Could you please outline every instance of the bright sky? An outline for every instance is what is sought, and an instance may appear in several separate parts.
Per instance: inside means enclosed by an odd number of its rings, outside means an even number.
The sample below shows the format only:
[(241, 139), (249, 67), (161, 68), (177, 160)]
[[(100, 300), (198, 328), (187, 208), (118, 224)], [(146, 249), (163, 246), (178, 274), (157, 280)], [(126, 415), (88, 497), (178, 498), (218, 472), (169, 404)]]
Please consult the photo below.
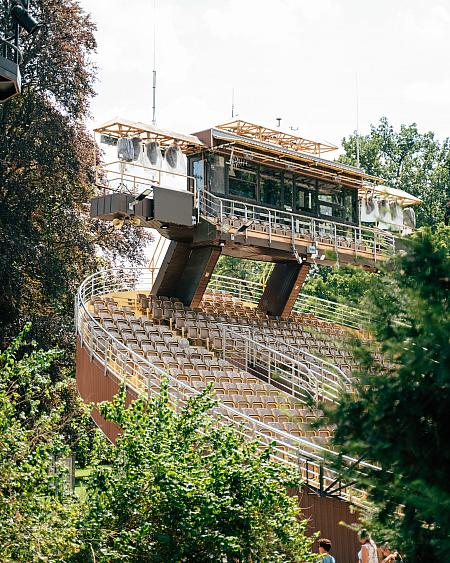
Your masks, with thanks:
[[(450, 1), (444, 0), (271, 0), (156, 0), (157, 125), (185, 133), (198, 131), (231, 119), (232, 91), (234, 87), (236, 111), (240, 118), (270, 126), (276, 126), (276, 117), (282, 117), (282, 129), (297, 128), (301, 136), (337, 143), (356, 128), (356, 91), (359, 84), (359, 129), (363, 133), (384, 114), (395, 125), (416, 122), (422, 131), (433, 130), (441, 140), (450, 135)], [(152, 122), (152, 91), (154, 0), (80, 0), (81, 5), (91, 14), (98, 27), (98, 50), (96, 61), (99, 71), (96, 97), (92, 105), (93, 121), (98, 124), (118, 115), (129, 119)]]

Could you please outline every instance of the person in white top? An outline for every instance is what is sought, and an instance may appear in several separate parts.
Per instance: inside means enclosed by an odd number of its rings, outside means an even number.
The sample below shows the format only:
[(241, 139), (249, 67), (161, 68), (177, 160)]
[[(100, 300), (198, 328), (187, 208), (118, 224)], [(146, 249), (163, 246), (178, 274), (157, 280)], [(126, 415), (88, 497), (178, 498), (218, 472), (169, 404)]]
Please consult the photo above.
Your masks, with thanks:
[(361, 548), (358, 554), (358, 563), (378, 563), (377, 551), (377, 547), (371, 538), (370, 534), (367, 530), (363, 529), (358, 534), (359, 540), (361, 544)]

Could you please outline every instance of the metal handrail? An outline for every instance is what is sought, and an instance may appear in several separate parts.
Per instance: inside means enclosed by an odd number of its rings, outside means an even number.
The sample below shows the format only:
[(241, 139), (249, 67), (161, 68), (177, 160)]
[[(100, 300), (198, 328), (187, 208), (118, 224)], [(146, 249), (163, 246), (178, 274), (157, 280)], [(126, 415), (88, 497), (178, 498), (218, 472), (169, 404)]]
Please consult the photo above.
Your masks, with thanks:
[[(313, 314), (318, 319), (356, 329), (363, 329), (366, 325), (368, 321), (363, 311), (344, 304), (312, 296), (305, 293), (300, 293), (293, 307), (293, 311), (299, 313)], [(257, 304), (262, 296), (265, 287), (263, 283), (249, 281), (213, 273), (207, 288), (207, 292), (212, 290), (221, 291), (248, 303)]]
[(371, 255), (375, 262), (383, 256), (395, 253), (395, 237), (379, 229), (352, 225), (335, 220), (331, 221), (326, 219), (312, 217), (282, 210), (269, 208), (264, 206), (226, 198), (204, 190), (200, 196), (200, 212), (206, 218), (211, 218), (223, 226), (228, 219), (235, 217), (248, 223), (245, 232), (246, 237), (250, 231), (257, 231), (255, 224), (265, 223), (268, 227), (269, 244), (274, 236), (285, 238), (295, 247), (296, 242), (308, 240), (315, 245), (319, 244), (329, 246), (336, 252), (340, 249), (349, 248), (353, 250), (356, 255), (362, 253)]
[[(96, 358), (104, 367), (104, 369), (123, 381), (138, 393), (157, 393), (162, 380), (167, 377), (170, 400), (176, 405), (199, 392), (187, 383), (177, 379), (119, 341), (100, 324), (89, 311), (88, 305), (92, 298), (129, 291), (144, 290), (145, 284), (145, 271), (137, 268), (114, 268), (92, 274), (81, 284), (76, 297), (75, 312), (76, 330), (80, 340), (80, 344), (88, 349), (92, 358)], [(305, 438), (294, 436), (280, 429), (255, 419), (223, 403), (213, 409), (215, 418), (222, 423), (237, 425), (239, 433), (258, 439), (262, 444), (274, 443), (274, 457), (280, 461), (304, 469), (304, 464), (310, 464), (308, 471), (309, 479), (319, 487), (319, 481), (332, 484), (339, 478), (338, 474), (327, 466), (327, 458), (338, 456), (337, 452), (314, 443)], [(341, 491), (341, 496), (355, 503), (364, 504), (364, 495), (356, 489)], [(361, 461), (360, 468), (377, 469), (372, 465)], [(344, 460), (350, 464), (357, 463), (355, 459), (345, 456)], [(146, 291), (152, 289), (147, 286)]]
[(0, 55), (6, 59), (10, 61), (19, 65), (22, 63), (23, 58), (23, 54), (20, 48), (7, 39), (0, 36)]
[[(275, 340), (285, 348), (292, 350), (292, 355), (283, 354), (290, 358), (295, 359), (296, 356), (302, 358), (300, 360), (312, 365), (313, 369), (317, 369), (326, 376), (332, 379), (338, 379), (343, 381), (344, 385), (351, 385), (352, 383), (350, 378), (342, 369), (328, 361), (318, 357), (303, 349), (298, 347), (295, 347), (277, 338), (276, 336), (270, 335), (271, 340)], [(238, 325), (233, 325), (233, 329), (238, 332), (243, 329), (254, 336), (255, 334), (254, 327), (249, 325), (248, 326), (240, 324)], [(258, 342), (256, 338), (252, 339)]]
[[(137, 186), (145, 186), (152, 187), (156, 185), (164, 188), (164, 175), (175, 176), (186, 180), (186, 189), (191, 192), (195, 192), (194, 188), (195, 184), (195, 178), (189, 175), (171, 171), (151, 166), (145, 166), (136, 161), (128, 162), (121, 160), (115, 160), (110, 162), (100, 164), (95, 167), (96, 175), (96, 185), (104, 190), (117, 191), (125, 191), (125, 193), (137, 194)], [(142, 174), (149, 173), (154, 174), (151, 178), (144, 175), (134, 174), (126, 170), (127, 165), (135, 168), (142, 169)], [(123, 189), (115, 190), (111, 184), (117, 180), (119, 188), (125, 188)]]
[(231, 325), (221, 324), (222, 338), (222, 357), (234, 364), (242, 366), (245, 371), (250, 371), (267, 380), (268, 384), (273, 384), (291, 395), (299, 397), (307, 401), (326, 401), (337, 404), (340, 393), (350, 384), (349, 378), (342, 373), (342, 380), (337, 374), (327, 370), (306, 358), (298, 359), (273, 348), (251, 337), (242, 330), (248, 328), (241, 325)]

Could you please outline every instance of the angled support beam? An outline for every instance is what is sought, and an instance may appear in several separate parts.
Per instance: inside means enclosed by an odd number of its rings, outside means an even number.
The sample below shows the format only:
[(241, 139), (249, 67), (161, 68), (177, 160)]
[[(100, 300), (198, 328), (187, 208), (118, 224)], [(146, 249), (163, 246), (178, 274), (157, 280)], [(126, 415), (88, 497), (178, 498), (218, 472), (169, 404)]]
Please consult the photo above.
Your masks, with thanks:
[(296, 300), (305, 280), (310, 268), (310, 264), (305, 262), (301, 264), (293, 262), (285, 262), (276, 264), (269, 278), (258, 305), (258, 309), (270, 315), (286, 318), (290, 315)]
[(152, 289), (152, 294), (159, 296), (168, 296), (166, 297), (176, 296), (179, 289), (180, 280), (190, 254), (190, 245), (185, 243), (171, 241), (164, 257)]
[(185, 305), (193, 307), (198, 307), (202, 299), (207, 286), (210, 280), (215, 266), (221, 254), (222, 248), (213, 246), (205, 246), (203, 247), (196, 247), (192, 249), (181, 277), (178, 290), (175, 296), (179, 298)]

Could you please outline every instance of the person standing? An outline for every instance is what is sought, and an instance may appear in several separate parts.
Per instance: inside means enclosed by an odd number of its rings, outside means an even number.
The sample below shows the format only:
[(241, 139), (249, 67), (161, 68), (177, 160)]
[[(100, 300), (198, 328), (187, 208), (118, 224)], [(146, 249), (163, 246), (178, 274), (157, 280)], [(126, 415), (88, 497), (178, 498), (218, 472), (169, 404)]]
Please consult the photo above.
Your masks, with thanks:
[(330, 540), (325, 538), (320, 538), (318, 541), (319, 553), (324, 556), (317, 560), (317, 563), (335, 563), (335, 558), (329, 554), (331, 549), (332, 545)]
[(361, 545), (361, 549), (358, 553), (358, 563), (378, 563), (377, 551), (377, 547), (371, 537), (370, 533), (367, 530), (363, 529), (358, 533), (359, 540)]

